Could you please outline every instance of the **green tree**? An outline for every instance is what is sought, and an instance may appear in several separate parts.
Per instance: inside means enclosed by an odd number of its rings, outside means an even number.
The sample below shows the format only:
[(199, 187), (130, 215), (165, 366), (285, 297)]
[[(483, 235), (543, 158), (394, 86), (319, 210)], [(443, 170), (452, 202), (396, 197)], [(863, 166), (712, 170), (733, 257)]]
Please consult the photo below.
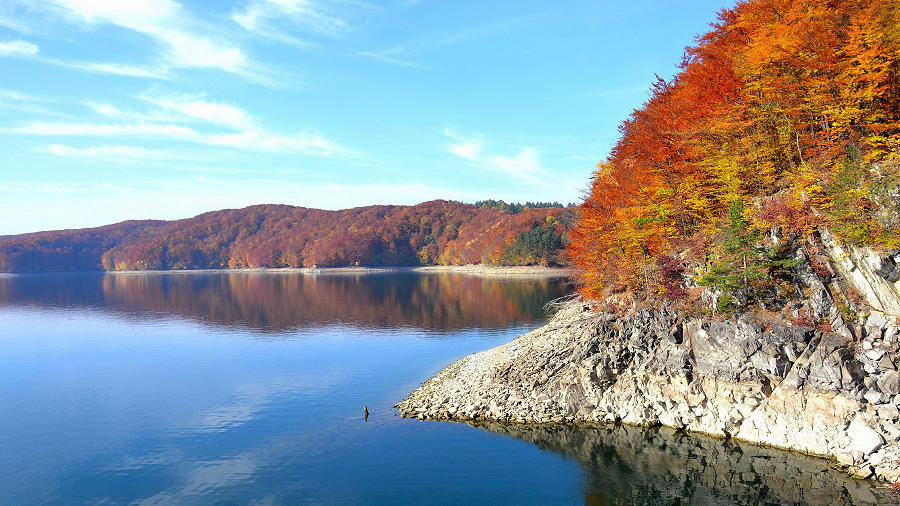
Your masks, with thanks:
[(745, 206), (743, 200), (737, 199), (730, 204), (725, 221), (719, 226), (724, 236), (718, 255), (714, 253), (710, 267), (698, 281), (698, 285), (715, 287), (720, 291), (717, 301), (717, 309), (724, 313), (728, 313), (757, 299), (760, 293), (771, 280), (785, 275), (798, 263), (787, 256), (780, 245), (766, 247), (760, 230), (752, 227), (745, 215)]

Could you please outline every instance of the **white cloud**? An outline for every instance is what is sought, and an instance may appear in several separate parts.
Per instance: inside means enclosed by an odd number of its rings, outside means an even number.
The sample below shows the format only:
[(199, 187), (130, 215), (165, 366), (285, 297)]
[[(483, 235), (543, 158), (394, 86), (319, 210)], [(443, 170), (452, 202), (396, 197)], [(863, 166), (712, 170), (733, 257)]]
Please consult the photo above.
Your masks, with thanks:
[[(252, 65), (244, 52), (221, 37), (205, 35), (197, 32), (212, 30), (201, 27), (179, 3), (171, 0), (51, 0), (55, 10), (70, 19), (87, 25), (112, 24), (145, 34), (155, 39), (162, 49), (162, 54), (171, 66), (213, 68), (244, 75), (252, 75)], [(159, 74), (151, 69), (112, 64), (95, 64), (96, 70), (115, 71), (128, 75)]]
[(82, 148), (76, 148), (60, 144), (54, 144), (39, 149), (39, 151), (64, 157), (117, 160), (140, 161), (179, 160), (197, 159), (196, 157), (167, 150), (154, 150), (141, 147), (119, 145)]
[(550, 180), (550, 173), (539, 163), (539, 153), (535, 148), (529, 147), (521, 148), (515, 157), (510, 157), (498, 155), (488, 156), (483, 154), (483, 141), (477, 138), (469, 139), (460, 136), (445, 128), (444, 134), (460, 142), (448, 145), (448, 151), (457, 156), (471, 161), (481, 167), (492, 171), (504, 173), (529, 184), (548, 184)]
[(166, 79), (168, 76), (168, 68), (164, 66), (154, 68), (152, 67), (128, 65), (113, 63), (96, 63), (88, 62), (84, 63), (74, 62), (64, 62), (57, 60), (43, 60), (50, 63), (77, 69), (93, 73), (98, 73), (118, 75), (134, 77), (141, 77), (157, 79)]
[(330, 12), (326, 5), (308, 0), (252, 0), (242, 12), (235, 11), (230, 18), (247, 31), (255, 34), (273, 38), (297, 45), (307, 46), (312, 45), (295, 37), (289, 36), (285, 32), (290, 29), (299, 29), (322, 35), (336, 36), (350, 29), (346, 21)]
[(0, 42), (0, 56), (35, 56), (39, 51), (39, 47), (33, 43), (22, 40), (10, 40), (12, 41)]
[(42, 122), (32, 122), (26, 126), (0, 129), (0, 132), (16, 135), (92, 136), (104, 137), (109, 136), (165, 137), (174, 139), (197, 136), (197, 132), (190, 128), (172, 124), (163, 125), (142, 123), (132, 124), (108, 124), (65, 122), (50, 123)]
[(233, 105), (199, 100), (203, 96), (155, 96), (151, 94), (145, 94), (138, 97), (168, 111), (174, 111), (190, 118), (197, 119), (216, 125), (229, 127), (239, 130), (256, 130), (258, 121), (248, 113)]
[(320, 136), (313, 134), (298, 134), (291, 136), (266, 135), (255, 132), (243, 132), (235, 134), (223, 134), (206, 136), (204, 142), (209, 144), (228, 147), (259, 151), (286, 152), (293, 152), (328, 157), (338, 155), (348, 155), (352, 153)]
[(253, 151), (294, 153), (325, 157), (353, 155), (352, 152), (316, 134), (303, 133), (286, 136), (247, 131), (233, 134), (216, 134), (202, 133), (192, 128), (173, 124), (136, 123), (130, 124), (111, 124), (64, 122), (51, 123), (43, 122), (33, 122), (26, 126), (0, 129), (0, 133), (15, 135), (66, 136), (163, 138), (170, 140)]
[(538, 152), (533, 148), (527, 147), (520, 150), (519, 154), (514, 158), (499, 156), (488, 157), (486, 161), (489, 166), (523, 180), (539, 183), (546, 182), (540, 176), (544, 176), (548, 173), (540, 164), (538, 160)]
[(477, 160), (480, 154), (482, 147), (482, 143), (475, 141), (468, 141), (461, 144), (450, 145), (450, 152), (460, 157), (472, 160)]
[(143, 66), (127, 65), (115, 63), (83, 62), (66, 62), (51, 58), (42, 58), (38, 56), (39, 47), (33, 43), (22, 40), (14, 40), (0, 43), (0, 56), (11, 56), (31, 58), (44, 63), (82, 70), (87, 72), (159, 79), (167, 79), (168, 68), (164, 66), (154, 68)]

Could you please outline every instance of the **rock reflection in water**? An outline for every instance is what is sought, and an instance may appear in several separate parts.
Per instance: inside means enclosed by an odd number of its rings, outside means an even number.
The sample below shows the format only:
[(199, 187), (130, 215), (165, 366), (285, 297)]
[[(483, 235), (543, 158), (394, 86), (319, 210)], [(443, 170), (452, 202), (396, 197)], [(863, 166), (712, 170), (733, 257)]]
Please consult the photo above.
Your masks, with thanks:
[(202, 272), (167, 272), (142, 274), (72, 274), (0, 276), (0, 305), (30, 305), (43, 308), (64, 307), (85, 307), (124, 314), (179, 316), (218, 326), (235, 326), (263, 332), (282, 332), (318, 325), (345, 324), (368, 328), (407, 327), (446, 331), (468, 328), (500, 328), (539, 320), (545, 316), (543, 307), (546, 302), (570, 293), (571, 288), (564, 278), (538, 278), (534, 279), (482, 277), (455, 273), (427, 273), (395, 272), (360, 274), (321, 275), (284, 272)]
[(876, 488), (873, 483), (855, 480), (829, 466), (829, 462), (823, 459), (749, 444), (675, 431), (665, 427), (649, 429), (620, 425), (593, 425), (585, 426), (512, 424), (473, 422), (474, 426), (522, 440), (577, 461), (585, 473), (584, 501), (587, 505), (843, 505), (898, 504), (899, 497), (886, 490)]

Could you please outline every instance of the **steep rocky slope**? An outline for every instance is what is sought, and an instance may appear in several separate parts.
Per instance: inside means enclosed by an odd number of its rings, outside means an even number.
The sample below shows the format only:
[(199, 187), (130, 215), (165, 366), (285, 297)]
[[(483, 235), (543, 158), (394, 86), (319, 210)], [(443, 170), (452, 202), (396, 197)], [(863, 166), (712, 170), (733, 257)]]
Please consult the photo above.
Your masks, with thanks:
[[(646, 426), (659, 425), (695, 431), (836, 458), (858, 476), (900, 480), (900, 327), (897, 316), (900, 306), (889, 294), (897, 288), (884, 266), (894, 258), (854, 250), (831, 262), (847, 262), (841, 270), (870, 272), (857, 278), (838, 275), (826, 283), (804, 262), (794, 268), (798, 288), (806, 298), (793, 306), (828, 318), (828, 331), (792, 324), (775, 314), (748, 312), (727, 320), (686, 317), (663, 306), (622, 315), (598, 313), (585, 303), (572, 304), (560, 311), (546, 326), (499, 347), (463, 358), (446, 367), (397, 406), (403, 415), (425, 419), (492, 420), (525, 423), (582, 422), (620, 422)], [(833, 301), (852, 290), (877, 304), (856, 304), (857, 314), (852, 318)], [(880, 296), (874, 297), (869, 285), (878, 286)]]

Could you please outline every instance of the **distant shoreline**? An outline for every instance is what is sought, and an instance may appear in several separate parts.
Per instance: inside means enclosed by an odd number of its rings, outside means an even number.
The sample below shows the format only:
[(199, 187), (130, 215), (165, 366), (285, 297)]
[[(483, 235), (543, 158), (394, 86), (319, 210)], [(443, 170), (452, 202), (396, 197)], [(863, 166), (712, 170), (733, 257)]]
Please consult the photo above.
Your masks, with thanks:
[(318, 275), (359, 275), (401, 272), (432, 273), (455, 273), (489, 277), (532, 277), (547, 278), (572, 277), (572, 269), (563, 267), (519, 266), (489, 266), (481, 264), (469, 264), (465, 265), (437, 266), (423, 266), (343, 267), (267, 268), (263, 267), (247, 268), (159, 270), (90, 271), (52, 272), (1, 273), (0, 276), (80, 274), (92, 274), (150, 275), (159, 274), (170, 274), (237, 273), (309, 274)]

